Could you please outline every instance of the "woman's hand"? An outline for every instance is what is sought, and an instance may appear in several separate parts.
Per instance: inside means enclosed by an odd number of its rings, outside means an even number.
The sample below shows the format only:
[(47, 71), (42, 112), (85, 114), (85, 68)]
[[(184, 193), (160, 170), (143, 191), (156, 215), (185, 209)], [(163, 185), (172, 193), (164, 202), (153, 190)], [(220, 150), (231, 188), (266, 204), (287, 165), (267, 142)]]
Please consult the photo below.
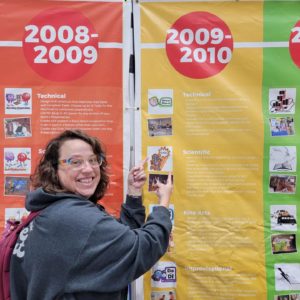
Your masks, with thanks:
[(159, 203), (161, 206), (165, 206), (167, 209), (169, 206), (170, 198), (173, 191), (172, 177), (171, 172), (168, 174), (167, 183), (165, 184), (159, 181), (159, 178), (156, 179), (156, 183), (154, 185), (155, 190), (156, 194), (158, 197)]
[(142, 194), (142, 189), (146, 181), (147, 177), (144, 168), (146, 161), (147, 163), (148, 158), (146, 158), (137, 166), (133, 167), (130, 171), (128, 175), (128, 189), (127, 193), (128, 195), (137, 196), (141, 196)]

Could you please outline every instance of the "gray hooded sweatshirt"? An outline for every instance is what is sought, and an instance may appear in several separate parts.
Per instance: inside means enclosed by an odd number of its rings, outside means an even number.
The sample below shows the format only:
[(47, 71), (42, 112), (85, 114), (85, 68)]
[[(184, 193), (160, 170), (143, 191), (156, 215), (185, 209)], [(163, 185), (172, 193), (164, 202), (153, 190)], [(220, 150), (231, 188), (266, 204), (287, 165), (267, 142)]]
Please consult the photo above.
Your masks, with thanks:
[(31, 211), (42, 210), (38, 216), (22, 231), (14, 249), (10, 265), (11, 275), (11, 300), (122, 300), (122, 293), (129, 283), (150, 269), (166, 251), (172, 226), (168, 209), (161, 206), (155, 208), (143, 225), (145, 214), (141, 199), (127, 196), (126, 203), (121, 206), (120, 222), (106, 213), (103, 208), (80, 196), (72, 194), (51, 194), (44, 192), (41, 188), (29, 193), (26, 199), (26, 208)]

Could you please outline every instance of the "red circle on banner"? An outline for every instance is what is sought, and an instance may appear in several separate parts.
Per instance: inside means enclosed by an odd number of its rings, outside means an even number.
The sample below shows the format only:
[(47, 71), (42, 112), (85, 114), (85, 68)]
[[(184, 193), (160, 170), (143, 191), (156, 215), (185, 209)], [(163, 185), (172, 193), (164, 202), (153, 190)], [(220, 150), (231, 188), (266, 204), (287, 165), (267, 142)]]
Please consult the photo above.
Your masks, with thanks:
[(196, 79), (201, 79), (210, 77), (215, 75), (222, 71), (230, 61), (232, 57), (233, 45), (233, 39), (229, 27), (217, 16), (207, 12), (193, 12), (183, 16), (178, 19), (167, 32), (166, 43), (166, 50), (168, 58), (173, 67), (180, 73), (185, 76)]
[(25, 32), (23, 38), (23, 50), (25, 58), (28, 63), (34, 71), (44, 78), (53, 81), (71, 81), (79, 78), (89, 71), (98, 58), (98, 35), (90, 21), (80, 12), (70, 9), (50, 9), (43, 12), (33, 18), (28, 25), (25, 26)]
[(297, 65), (300, 69), (300, 20), (299, 20), (291, 31), (289, 42), (289, 51), (292, 59), (295, 65)]

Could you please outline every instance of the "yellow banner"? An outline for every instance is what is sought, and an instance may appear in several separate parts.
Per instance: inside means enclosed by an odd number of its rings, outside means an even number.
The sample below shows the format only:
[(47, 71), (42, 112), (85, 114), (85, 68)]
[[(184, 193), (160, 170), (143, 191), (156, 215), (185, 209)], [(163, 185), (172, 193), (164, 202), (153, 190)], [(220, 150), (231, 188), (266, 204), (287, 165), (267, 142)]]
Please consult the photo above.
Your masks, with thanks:
[(141, 77), (139, 86), (142, 111), (142, 156), (149, 156), (149, 183), (146, 193), (146, 203), (150, 212), (157, 199), (151, 186), (158, 176), (163, 181), (169, 171), (173, 172), (174, 191), (170, 208), (170, 212), (174, 227), (168, 252), (144, 278), (144, 299), (158, 300), (167, 299), (221, 300), (226, 299), (266, 299), (266, 284), (264, 247), (263, 194), (262, 186), (264, 137), (263, 118), (261, 107), (263, 52), (262, 47), (248, 47), (251, 42), (263, 42), (263, 2), (226, 2), (170, 3), (139, 3), (140, 18), (139, 47)]

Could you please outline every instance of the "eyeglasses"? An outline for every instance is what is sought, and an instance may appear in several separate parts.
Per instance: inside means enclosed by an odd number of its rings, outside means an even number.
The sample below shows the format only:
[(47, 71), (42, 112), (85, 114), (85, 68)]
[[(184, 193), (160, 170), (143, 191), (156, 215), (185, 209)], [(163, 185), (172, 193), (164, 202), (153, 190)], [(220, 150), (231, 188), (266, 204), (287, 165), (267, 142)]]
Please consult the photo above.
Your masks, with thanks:
[(101, 156), (96, 156), (96, 155), (91, 157), (86, 160), (82, 158), (77, 157), (73, 157), (66, 159), (59, 160), (59, 163), (62, 165), (67, 165), (71, 167), (71, 168), (75, 170), (79, 170), (83, 168), (85, 164), (87, 161), (92, 168), (96, 168), (101, 166), (103, 162), (103, 157)]

